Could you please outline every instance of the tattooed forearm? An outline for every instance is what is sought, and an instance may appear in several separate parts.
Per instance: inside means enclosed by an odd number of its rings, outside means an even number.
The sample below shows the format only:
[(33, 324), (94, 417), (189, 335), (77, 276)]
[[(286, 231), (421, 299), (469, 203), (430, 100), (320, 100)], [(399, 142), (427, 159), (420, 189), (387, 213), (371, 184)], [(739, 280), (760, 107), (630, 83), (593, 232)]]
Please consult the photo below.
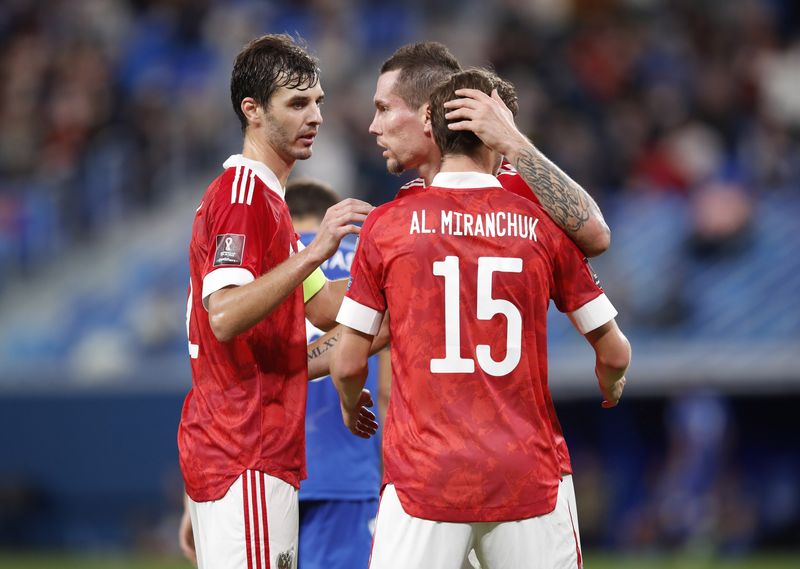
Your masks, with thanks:
[(334, 347), (341, 337), (341, 332), (339, 329), (335, 334), (328, 338), (323, 339), (321, 338), (317, 345), (312, 348), (310, 347), (314, 344), (308, 346), (310, 349), (307, 353), (307, 357), (309, 362), (321, 356)]
[(600, 210), (590, 195), (537, 149), (533, 147), (529, 149), (520, 149), (513, 164), (519, 173), (532, 189), (545, 209), (562, 229), (571, 232), (579, 232), (593, 217), (605, 226)]

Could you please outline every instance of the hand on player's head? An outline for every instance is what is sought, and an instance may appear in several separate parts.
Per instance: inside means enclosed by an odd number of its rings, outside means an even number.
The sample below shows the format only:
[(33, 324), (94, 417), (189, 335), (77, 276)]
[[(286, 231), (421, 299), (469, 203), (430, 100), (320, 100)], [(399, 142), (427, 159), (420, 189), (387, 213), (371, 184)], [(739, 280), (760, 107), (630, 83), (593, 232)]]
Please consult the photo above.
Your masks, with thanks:
[(494, 89), (490, 96), (480, 90), (472, 89), (460, 89), (454, 92), (459, 98), (448, 101), (444, 103), (446, 111), (445, 118), (449, 121), (457, 121), (448, 123), (448, 129), (453, 130), (466, 130), (471, 131), (481, 139), (485, 145), (501, 153), (505, 152), (509, 141), (514, 141), (522, 136), (515, 124), (512, 112)]
[(316, 237), (310, 246), (316, 247), (323, 258), (327, 259), (337, 250), (342, 238), (349, 234), (359, 234), (361, 228), (355, 223), (362, 223), (374, 207), (368, 203), (354, 198), (348, 198), (329, 208), (326, 213), (321, 223)]

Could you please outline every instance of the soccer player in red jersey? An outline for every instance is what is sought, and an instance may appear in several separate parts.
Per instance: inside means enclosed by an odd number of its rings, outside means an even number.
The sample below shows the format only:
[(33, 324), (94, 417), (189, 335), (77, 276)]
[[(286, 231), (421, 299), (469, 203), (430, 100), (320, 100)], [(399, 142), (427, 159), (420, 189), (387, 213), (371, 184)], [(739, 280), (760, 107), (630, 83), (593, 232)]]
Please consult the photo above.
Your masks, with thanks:
[(546, 314), (550, 299), (570, 318), (596, 351), (596, 372), (606, 407), (616, 405), (622, 394), (631, 348), (614, 321), (616, 312), (592, 274), (582, 253), (536, 203), (505, 190), (494, 175), (502, 157), (462, 124), (466, 116), (463, 103), (446, 119), (445, 103), (478, 91), (494, 99), (499, 81), (488, 72), (476, 70), (456, 74), (431, 94), (428, 127), (444, 158), (428, 189), (379, 207), (365, 221), (352, 271), (351, 285), (337, 317), (345, 326), (332, 370), (346, 425), (358, 436), (370, 436), (376, 427), (363, 419), (361, 397), (370, 343), (387, 309), (391, 314), (393, 385), (384, 433), (384, 482), (370, 568), (420, 567), (460, 569), (472, 547), (484, 568), (581, 567), (581, 557), (567, 481), (562, 476), (556, 433), (550, 414), (552, 405), (547, 384)]
[[(505, 157), (495, 175), (505, 189), (540, 204), (552, 219), (577, 245), (589, 257), (602, 253), (610, 245), (610, 232), (597, 205), (588, 193), (542, 154), (515, 126), (512, 115), (500, 99), (473, 92), (471, 96), (447, 104), (463, 106), (463, 112), (468, 112), (470, 121), (462, 125), (472, 130), (489, 146)], [(388, 171), (395, 173), (416, 169), (421, 176), (400, 188), (397, 198), (424, 191), (440, 168), (441, 154), (430, 132), (424, 126), (429, 98), (433, 88), (461, 69), (460, 64), (444, 45), (436, 42), (423, 42), (402, 46), (382, 64), (374, 95), (375, 113), (370, 130), (384, 150)], [(559, 446), (562, 474), (571, 475), (572, 469), (569, 453), (555, 410), (552, 406), (550, 412)], [(574, 493), (569, 500), (575, 509)]]
[[(421, 176), (402, 187), (399, 196), (422, 190), (431, 183), (433, 176), (439, 171), (441, 155), (430, 133), (423, 128), (429, 97), (435, 87), (454, 73), (461, 71), (461, 65), (445, 46), (437, 42), (422, 42), (402, 46), (382, 64), (374, 97), (375, 113), (370, 129), (387, 160), (387, 169), (394, 174), (416, 169)], [(494, 103), (482, 98), (477, 98), (466, 103), (475, 114), (470, 128), (489, 146), (504, 156), (505, 160), (497, 175), (504, 187), (539, 203), (558, 226), (562, 228), (588, 257), (599, 255), (610, 246), (610, 232), (596, 203), (587, 192), (538, 150)]]
[(363, 221), (372, 206), (358, 200), (348, 199), (328, 209), (315, 239), (304, 249), (299, 247), (284, 198), (284, 186), (296, 160), (308, 159), (322, 119), (320, 108), (323, 97), (316, 60), (287, 35), (267, 35), (251, 41), (236, 57), (231, 78), (232, 103), (244, 133), (243, 152), (226, 160), (223, 173), (210, 184), (196, 211), (189, 251), (191, 276), (187, 305), (187, 325), (193, 384), (185, 400), (178, 433), (179, 453), (191, 523), (183, 524), (182, 545), (189, 556), (195, 551), (199, 568), (262, 569), (293, 566), (297, 553), (298, 514), (297, 487), (305, 475), (304, 420), (308, 374), (305, 326), (305, 315), (321, 329), (331, 328), (345, 285), (337, 289), (320, 276), (319, 265), (336, 251), (343, 236), (360, 231), (354, 223)]

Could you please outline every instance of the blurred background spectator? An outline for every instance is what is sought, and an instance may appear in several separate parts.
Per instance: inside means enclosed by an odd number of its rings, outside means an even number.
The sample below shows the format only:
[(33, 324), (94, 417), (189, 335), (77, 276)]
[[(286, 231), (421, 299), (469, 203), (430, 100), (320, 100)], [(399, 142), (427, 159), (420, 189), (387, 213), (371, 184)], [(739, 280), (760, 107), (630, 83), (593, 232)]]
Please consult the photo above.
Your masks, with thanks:
[[(0, 545), (137, 545), (171, 548), (174, 498), (179, 487), (173, 433), (188, 380), (184, 316), (188, 237), (194, 207), (224, 158), (241, 150), (241, 135), (230, 105), (228, 86), (232, 58), (250, 38), (269, 32), (298, 32), (320, 57), (326, 99), (323, 125), (312, 160), (299, 164), (296, 172), (324, 179), (343, 192), (378, 204), (390, 200), (406, 178), (391, 177), (368, 129), (375, 81), (381, 62), (403, 43), (431, 38), (446, 43), (465, 65), (491, 65), (520, 92), (519, 125), (541, 149), (597, 198), (612, 228), (612, 250), (594, 262), (629, 331), (635, 356), (625, 404), (613, 414), (588, 413), (596, 402), (593, 380), (581, 372), (589, 355), (561, 316), (551, 318), (552, 383), (576, 464), (579, 505), (588, 544), (634, 548), (704, 547), (721, 552), (800, 544), (800, 448), (784, 413), (800, 401), (800, 255), (800, 4), (791, 0), (404, 0), (305, 0), (288, 3), (242, 0), (4, 0), (0, 7), (0, 355), (0, 431), (18, 433), (3, 440), (0, 473)], [(591, 431), (614, 435), (622, 427), (629, 430), (619, 449), (608, 448)], [(61, 451), (75, 464), (56, 478), (48, 459)], [(623, 540), (602, 529), (611, 519), (635, 529)], [(58, 442), (37, 440), (31, 421), (58, 431)], [(126, 473), (98, 491), (96, 480), (113, 468)]]

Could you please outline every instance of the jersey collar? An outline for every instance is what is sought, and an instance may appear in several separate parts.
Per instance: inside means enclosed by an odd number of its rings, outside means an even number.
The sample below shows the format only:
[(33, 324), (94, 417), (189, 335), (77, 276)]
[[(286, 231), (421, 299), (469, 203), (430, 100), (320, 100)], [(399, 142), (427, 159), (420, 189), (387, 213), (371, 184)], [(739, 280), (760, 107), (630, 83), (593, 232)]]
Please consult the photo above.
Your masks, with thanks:
[(476, 172), (440, 172), (435, 175), (430, 186), (457, 189), (485, 188), (492, 187), (502, 188), (502, 186), (495, 176), (489, 174)]
[(282, 186), (277, 177), (266, 165), (261, 162), (247, 158), (240, 154), (236, 154), (229, 157), (223, 164), (223, 168), (227, 169), (234, 167), (243, 166), (253, 170), (263, 183), (271, 190), (278, 195), (281, 199), (285, 199), (285, 188)]

